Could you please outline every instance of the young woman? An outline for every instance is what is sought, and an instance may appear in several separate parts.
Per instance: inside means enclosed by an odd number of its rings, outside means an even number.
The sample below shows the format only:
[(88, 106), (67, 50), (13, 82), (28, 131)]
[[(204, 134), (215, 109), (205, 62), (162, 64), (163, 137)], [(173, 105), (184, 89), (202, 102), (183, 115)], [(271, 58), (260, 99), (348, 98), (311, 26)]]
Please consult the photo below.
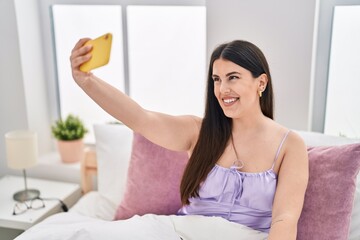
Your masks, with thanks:
[[(201, 118), (194, 116), (172, 116), (144, 109), (126, 95), (89, 72), (85, 73), (79, 70), (79, 66), (91, 58), (91, 46), (83, 46), (88, 39), (81, 39), (74, 48), (70, 57), (73, 77), (75, 81), (99, 106), (133, 130), (141, 134), (153, 142), (168, 149), (188, 152), (190, 158), (181, 183), (181, 199), (184, 205), (179, 211), (179, 215), (197, 215), (220, 218), (238, 226), (246, 226), (260, 233), (258, 239), (281, 240), (297, 239), (297, 223), (301, 212), (308, 179), (308, 162), (306, 146), (299, 136), (273, 120), (273, 94), (271, 76), (267, 62), (262, 52), (254, 44), (244, 41), (235, 41), (217, 46), (211, 57), (207, 82), (207, 92), (205, 116)], [(195, 239), (190, 233), (180, 235)], [(174, 226), (178, 232), (183, 231)]]

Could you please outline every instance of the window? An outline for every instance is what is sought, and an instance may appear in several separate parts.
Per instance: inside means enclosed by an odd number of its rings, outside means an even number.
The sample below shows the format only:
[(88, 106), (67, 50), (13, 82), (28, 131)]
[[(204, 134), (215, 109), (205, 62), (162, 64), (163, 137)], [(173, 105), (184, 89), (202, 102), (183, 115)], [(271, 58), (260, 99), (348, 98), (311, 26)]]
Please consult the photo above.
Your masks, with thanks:
[(60, 111), (60, 115), (64, 118), (71, 113), (79, 116), (90, 131), (87, 137), (87, 141), (93, 142), (92, 125), (95, 123), (114, 121), (114, 119), (94, 103), (76, 84), (72, 78), (69, 60), (70, 53), (76, 42), (81, 38), (86, 37), (95, 38), (108, 32), (112, 32), (113, 36), (111, 59), (109, 63), (106, 67), (93, 70), (96, 75), (123, 91), (124, 91), (124, 73), (122, 27), (121, 6), (111, 5), (53, 5), (52, 9), (54, 29), (54, 38), (56, 53), (57, 76)]
[(204, 108), (206, 45), (205, 7), (154, 6), (128, 6), (127, 12), (129, 55), (130, 96), (134, 98), (137, 102), (145, 108), (170, 114), (191, 114), (202, 116)]
[(325, 124), (324, 133), (334, 135), (340, 135), (353, 138), (360, 138), (360, 111), (358, 106), (360, 103), (360, 96), (358, 92), (360, 88), (360, 83), (358, 75), (358, 69), (360, 69), (360, 55), (359, 57), (360, 47), (359, 43), (360, 41), (360, 6), (335, 6), (334, 12), (332, 33), (330, 59), (329, 67), (327, 97), (326, 105)]
[[(359, 26), (357, 13), (360, 5), (360, 0), (335, 0), (331, 1), (317, 1), (316, 13), (318, 12), (315, 23), (314, 44), (314, 55), (312, 67), (311, 108), (310, 130), (338, 136), (354, 137), (359, 138), (359, 125), (354, 123), (359, 122), (359, 112), (357, 110), (360, 99), (353, 92), (358, 86), (357, 84), (353, 85), (354, 73), (349, 79), (349, 73), (359, 67), (352, 68), (358, 59), (350, 60), (354, 55), (358, 48), (358, 44), (350, 45), (359, 40), (358, 33)], [(343, 86), (347, 86), (345, 91)]]
[[(56, 55), (56, 70), (59, 101), (59, 111), (62, 118), (71, 113), (80, 117), (90, 131), (94, 123), (103, 123), (110, 122), (115, 120), (94, 103), (73, 81), (70, 70), (69, 57), (71, 50), (78, 39), (86, 36), (94, 38), (108, 32), (113, 32), (112, 51), (110, 61), (108, 65), (93, 71), (99, 77), (128, 94), (146, 109), (162, 112), (175, 115), (186, 114), (203, 116), (206, 72), (206, 10), (204, 6), (146, 6), (136, 5), (132, 6), (116, 5), (64, 5), (54, 4), (52, 8), (54, 44)], [(85, 140), (88, 144), (95, 140), (91, 131)]]

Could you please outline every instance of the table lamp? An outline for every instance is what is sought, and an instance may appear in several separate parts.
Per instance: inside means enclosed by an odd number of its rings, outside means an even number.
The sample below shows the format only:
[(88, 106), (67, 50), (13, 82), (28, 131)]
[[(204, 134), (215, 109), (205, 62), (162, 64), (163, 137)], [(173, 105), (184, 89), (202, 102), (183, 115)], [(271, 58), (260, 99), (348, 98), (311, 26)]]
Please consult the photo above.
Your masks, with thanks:
[(14, 200), (22, 202), (33, 199), (39, 197), (40, 193), (37, 189), (27, 189), (26, 169), (35, 165), (37, 161), (38, 155), (37, 140), (37, 136), (36, 132), (28, 130), (16, 130), (5, 134), (7, 163), (9, 168), (16, 169), (20, 169), (23, 171), (23, 175), (25, 184), (25, 189), (21, 191), (17, 192), (13, 195)]

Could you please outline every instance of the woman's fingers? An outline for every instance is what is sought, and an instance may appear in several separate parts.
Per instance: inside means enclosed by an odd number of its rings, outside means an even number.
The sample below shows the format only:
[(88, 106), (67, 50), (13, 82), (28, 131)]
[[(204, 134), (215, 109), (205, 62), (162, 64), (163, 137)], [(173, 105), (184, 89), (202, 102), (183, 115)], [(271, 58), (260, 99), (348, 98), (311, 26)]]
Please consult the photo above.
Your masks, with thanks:
[(89, 38), (84, 38), (82, 39), (81, 39), (77, 42), (72, 51), (72, 53), (84, 45), (87, 41), (92, 40)]
[(92, 56), (90, 52), (92, 48), (92, 46), (84, 46), (85, 43), (91, 39), (88, 38), (83, 38), (85, 39), (80, 39), (76, 44), (72, 50), (70, 58), (71, 65), (72, 75), (76, 83), (80, 85), (84, 84), (88, 78), (93, 74), (90, 72), (85, 73), (80, 70), (80, 65), (90, 60)]
[(84, 55), (88, 53), (92, 48), (92, 46), (88, 45), (86, 46), (82, 46), (79, 48), (75, 50), (75, 48), (73, 51), (71, 55), (70, 59), (72, 58), (76, 58), (76, 57)]
[(72, 58), (71, 62), (71, 66), (74, 68), (78, 68), (79, 66), (85, 62), (86, 62), (90, 59), (92, 55), (89, 52), (88, 54), (79, 56), (74, 58)]
[(70, 58), (70, 59), (72, 62), (74, 58), (75, 59), (80, 56), (82, 56), (86, 54), (91, 50), (92, 46), (82, 46), (90, 39), (88, 38), (83, 38), (85, 39), (80, 39), (76, 44), (72, 50)]
[(85, 38), (79, 40), (74, 47), (71, 53), (70, 59), (72, 68), (74, 69), (78, 69), (81, 64), (87, 61), (91, 58), (91, 54), (89, 53), (91, 50), (92, 46), (83, 46), (86, 42), (90, 40), (89, 38)]

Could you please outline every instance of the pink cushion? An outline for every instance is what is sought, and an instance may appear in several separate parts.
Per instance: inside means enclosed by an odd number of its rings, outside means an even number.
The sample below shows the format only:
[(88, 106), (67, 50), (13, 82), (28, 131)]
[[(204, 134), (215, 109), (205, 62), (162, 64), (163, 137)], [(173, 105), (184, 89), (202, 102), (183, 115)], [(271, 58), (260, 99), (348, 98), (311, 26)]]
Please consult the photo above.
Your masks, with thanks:
[(189, 157), (186, 152), (177, 152), (168, 150), (157, 145), (151, 142), (139, 134), (135, 133), (134, 135), (131, 158), (129, 163), (128, 176), (124, 196), (116, 212), (115, 220), (127, 219), (135, 215), (143, 215), (147, 213), (162, 214), (166, 215), (175, 214), (181, 206), (180, 195), (180, 183), (182, 175)]
[(359, 171), (360, 165), (360, 144), (352, 144), (348, 145), (327, 147), (312, 147), (308, 148), (310, 169), (309, 182), (305, 197), (304, 207), (298, 225), (298, 235), (297, 240), (322, 239), (328, 239), (347, 240), (356, 185), (356, 177)]

